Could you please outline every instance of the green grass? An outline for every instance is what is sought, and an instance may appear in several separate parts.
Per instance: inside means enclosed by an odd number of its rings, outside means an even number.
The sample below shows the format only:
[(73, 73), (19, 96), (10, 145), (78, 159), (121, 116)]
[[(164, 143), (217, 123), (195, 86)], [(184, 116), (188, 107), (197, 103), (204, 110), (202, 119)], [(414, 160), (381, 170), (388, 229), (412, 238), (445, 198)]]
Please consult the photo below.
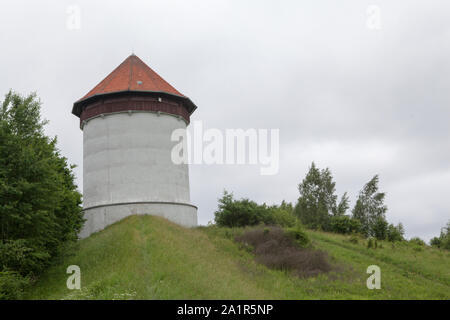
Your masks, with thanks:
[[(308, 231), (314, 247), (328, 252), (337, 272), (308, 279), (300, 279), (283, 271), (271, 270), (254, 262), (253, 254), (233, 241), (234, 236), (243, 230), (212, 227), (202, 227), (194, 229), (185, 229), (161, 218), (149, 216), (132, 216), (80, 242), (50, 268), (29, 291), (26, 298), (31, 299), (450, 299), (450, 253), (427, 247), (417, 247), (406, 243), (393, 246), (387, 242), (382, 243), (383, 248), (367, 249), (365, 240), (360, 239), (358, 244), (351, 243), (346, 236)], [(66, 268), (70, 265), (78, 265), (81, 270), (81, 290), (69, 290), (66, 286)], [(381, 290), (370, 290), (366, 288), (367, 267), (374, 264), (381, 268)]]

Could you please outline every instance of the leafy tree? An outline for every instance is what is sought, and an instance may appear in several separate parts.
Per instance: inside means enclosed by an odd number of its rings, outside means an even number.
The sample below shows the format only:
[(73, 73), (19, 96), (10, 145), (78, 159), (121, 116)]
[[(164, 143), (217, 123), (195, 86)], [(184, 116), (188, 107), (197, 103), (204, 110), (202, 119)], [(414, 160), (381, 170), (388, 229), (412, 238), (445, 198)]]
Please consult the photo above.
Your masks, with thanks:
[(446, 226), (442, 228), (441, 232), (439, 237), (435, 237), (431, 239), (430, 243), (432, 246), (444, 249), (450, 250), (450, 221), (449, 221)]
[(330, 231), (337, 233), (345, 234), (358, 233), (360, 228), (360, 224), (359, 220), (354, 219), (350, 217), (347, 215), (339, 215), (331, 217), (331, 229)]
[(347, 192), (345, 192), (341, 199), (339, 203), (333, 210), (333, 214), (336, 216), (343, 216), (349, 208), (349, 198), (347, 194)]
[(283, 227), (292, 227), (296, 224), (297, 220), (295, 216), (294, 215), (294, 209), (291, 203), (288, 203), (283, 200), (281, 204), (279, 206), (275, 205), (272, 206), (268, 208), (270, 211), (273, 218), (273, 223), (276, 225)]
[[(83, 222), (81, 210), (81, 195), (74, 184), (73, 166), (69, 166), (66, 158), (62, 157), (56, 147), (56, 138), (51, 139), (44, 134), (44, 126), (46, 122), (41, 119), (40, 112), (41, 104), (34, 93), (25, 97), (10, 91), (1, 104), (0, 115), (0, 277), (7, 277), (8, 281), (0, 279), (0, 283), (8, 283), (8, 287), (13, 287), (11, 281), (19, 275), (25, 277), (29, 275), (36, 276), (47, 266), (66, 241), (76, 239)], [(9, 296), (3, 291), (0, 295)]]
[(439, 237), (434, 237), (430, 240), (430, 244), (433, 248), (434, 247), (440, 248), (441, 246), (441, 241)]
[(361, 231), (365, 236), (376, 237), (383, 240), (386, 236), (387, 230), (387, 223), (385, 218), (385, 214), (387, 210), (387, 206), (384, 203), (385, 193), (378, 192), (378, 186), (379, 178), (376, 174), (363, 188), (360, 192), (357, 200), (352, 212), (352, 217), (360, 221), (361, 225)]
[(420, 246), (424, 246), (426, 245), (425, 241), (418, 237), (414, 237), (409, 240), (409, 243), (414, 244)]
[(321, 228), (327, 231), (330, 227), (330, 217), (333, 215), (344, 215), (346, 210), (348, 209), (348, 195), (345, 193), (337, 205), (337, 197), (335, 193), (335, 184), (331, 172), (328, 168), (321, 170), (313, 162), (307, 174), (298, 187), (300, 195), (295, 209), (295, 213), (306, 226), (313, 228)]
[(235, 227), (239, 227), (256, 225), (262, 223), (270, 224), (273, 222), (273, 218), (265, 205), (260, 206), (255, 202), (248, 199), (235, 200), (232, 193), (228, 193), (225, 189), (223, 197), (219, 201), (219, 207), (215, 214), (215, 221), (218, 226)]
[(404, 239), (404, 234), (405, 232), (402, 223), (400, 223), (396, 226), (392, 225), (394, 224), (389, 224), (388, 228), (387, 229), (387, 240), (392, 242), (399, 241), (403, 241)]
[(228, 193), (225, 189), (223, 197), (219, 201), (218, 209), (215, 213), (215, 222), (218, 226), (227, 227), (238, 227), (251, 226), (260, 224), (273, 225), (277, 225), (283, 227), (292, 227), (296, 224), (297, 220), (293, 213), (293, 207), (291, 203), (282, 202), (280, 206), (275, 205), (269, 206), (265, 204), (260, 205), (255, 202), (245, 198), (239, 200), (235, 200), (232, 193)]
[(377, 216), (374, 220), (374, 222), (372, 228), (373, 235), (376, 239), (380, 240), (384, 240), (387, 238), (388, 234), (388, 223), (385, 218), (381, 216)]

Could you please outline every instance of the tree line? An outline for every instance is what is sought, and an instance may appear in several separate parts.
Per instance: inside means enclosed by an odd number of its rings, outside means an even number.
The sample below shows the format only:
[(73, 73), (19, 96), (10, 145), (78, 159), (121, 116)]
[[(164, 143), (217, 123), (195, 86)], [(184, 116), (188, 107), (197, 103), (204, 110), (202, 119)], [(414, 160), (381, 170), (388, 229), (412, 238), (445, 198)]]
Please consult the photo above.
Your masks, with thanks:
[(41, 103), (35, 94), (24, 96), (10, 91), (0, 105), (0, 299), (16, 299), (21, 297), (26, 287), (36, 280), (58, 254), (62, 252), (67, 244), (76, 240), (83, 222), (81, 210), (81, 195), (77, 190), (73, 170), (74, 166), (69, 165), (66, 158), (62, 156), (56, 146), (57, 142), (56, 138), (49, 138), (44, 133), (44, 126), (47, 122), (41, 119)]
[[(233, 198), (233, 194), (225, 191), (223, 196), (219, 201), (218, 209), (215, 213), (215, 222), (218, 226), (229, 227), (242, 227), (260, 224), (275, 225), (289, 228), (295, 226), (299, 222), (306, 228), (344, 234), (357, 234), (369, 239), (385, 240), (393, 242), (398, 241), (404, 241), (405, 230), (402, 223), (395, 225), (387, 221), (386, 214), (388, 209), (385, 203), (385, 193), (379, 191), (379, 176), (375, 175), (364, 185), (360, 191), (353, 207), (350, 211), (349, 198), (346, 192), (339, 199), (336, 193), (336, 184), (329, 168), (323, 169), (318, 168), (313, 162), (304, 178), (298, 186), (299, 197), (295, 206), (284, 201), (279, 205), (268, 206), (264, 203), (261, 205), (246, 198), (238, 200)], [(434, 247), (446, 249), (450, 249), (450, 221), (438, 237), (433, 238), (430, 243)], [(418, 245), (425, 245), (424, 241), (416, 237), (409, 240)]]

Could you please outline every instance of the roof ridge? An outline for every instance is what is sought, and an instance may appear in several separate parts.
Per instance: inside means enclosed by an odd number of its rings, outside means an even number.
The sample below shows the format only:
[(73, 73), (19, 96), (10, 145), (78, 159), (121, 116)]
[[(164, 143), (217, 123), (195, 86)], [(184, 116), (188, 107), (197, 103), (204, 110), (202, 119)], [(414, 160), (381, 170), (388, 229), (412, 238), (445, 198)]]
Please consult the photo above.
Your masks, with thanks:
[[(176, 89), (136, 55), (133, 54), (129, 56), (110, 73), (99, 83), (78, 101), (81, 101), (93, 96), (103, 94), (126, 91), (166, 92), (169, 94), (186, 97)], [(133, 81), (135, 80), (141, 80), (138, 87)], [(134, 79), (133, 76), (140, 77), (138, 76), (145, 77), (142, 79)], [(136, 71), (132, 69), (136, 67)]]
[[(166, 84), (172, 89), (174, 90), (177, 95), (185, 96), (175, 88), (167, 81), (163, 78), (154, 70), (150, 67), (144, 62), (141, 60), (144, 65), (149, 69), (145, 70), (147, 72), (151, 71), (157, 78)], [(161, 90), (159, 91), (163, 91), (165, 90)], [(140, 60), (139, 57), (138, 59)], [(152, 80), (153, 82), (153, 79)]]

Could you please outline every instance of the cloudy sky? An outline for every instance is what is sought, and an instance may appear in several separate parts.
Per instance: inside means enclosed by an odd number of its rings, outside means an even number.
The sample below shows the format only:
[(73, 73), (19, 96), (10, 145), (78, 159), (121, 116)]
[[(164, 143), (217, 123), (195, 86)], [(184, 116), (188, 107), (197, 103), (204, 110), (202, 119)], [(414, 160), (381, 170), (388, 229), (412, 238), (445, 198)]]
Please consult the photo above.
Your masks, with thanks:
[(280, 129), (280, 169), (277, 175), (261, 176), (258, 166), (236, 165), (226, 166), (191, 165), (190, 172), (192, 202), (199, 206), (199, 222), (205, 224), (212, 219), (220, 196), (224, 188), (241, 197), (249, 197), (257, 202), (277, 203), (284, 199), (295, 203), (298, 196), (297, 186), (314, 160), (319, 167), (329, 167), (335, 178), (339, 195), (348, 190), (352, 206), (361, 187), (375, 174), (380, 174), (380, 190), (386, 192), (387, 218), (392, 223), (404, 222), (408, 237), (419, 236), (427, 240), (436, 235), (450, 218), (450, 5), (448, 0), (297, 1), (170, 0), (152, 1), (38, 1), (4, 0), (1, 5), (0, 34), (0, 95), (4, 94), (11, 88), (23, 94), (36, 91), (43, 103), (43, 116), (50, 121), (46, 133), (58, 136), (60, 149), (70, 162), (78, 165), (76, 171), (78, 183), (82, 188), (82, 135), (77, 118), (71, 114), (72, 104), (98, 83), (133, 51), (177, 89), (192, 99), (198, 107), (191, 120), (202, 121), (205, 128), (255, 128)]

